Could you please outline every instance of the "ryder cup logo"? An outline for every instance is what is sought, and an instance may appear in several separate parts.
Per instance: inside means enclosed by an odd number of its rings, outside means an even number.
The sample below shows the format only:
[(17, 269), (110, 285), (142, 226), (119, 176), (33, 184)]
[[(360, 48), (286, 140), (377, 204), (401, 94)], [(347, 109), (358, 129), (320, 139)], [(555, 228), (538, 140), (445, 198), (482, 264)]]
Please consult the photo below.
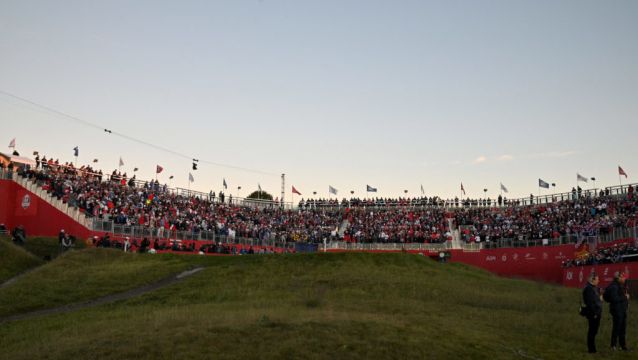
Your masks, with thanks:
[(21, 204), (22, 208), (26, 210), (26, 209), (30, 207), (31, 201), (31, 199), (29, 195), (27, 194), (25, 194), (22, 200)]

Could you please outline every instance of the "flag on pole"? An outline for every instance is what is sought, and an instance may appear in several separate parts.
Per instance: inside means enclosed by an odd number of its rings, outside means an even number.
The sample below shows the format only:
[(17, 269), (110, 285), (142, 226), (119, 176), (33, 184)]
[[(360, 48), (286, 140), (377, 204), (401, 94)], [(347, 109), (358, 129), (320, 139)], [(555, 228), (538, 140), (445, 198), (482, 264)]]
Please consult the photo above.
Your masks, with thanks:
[(162, 167), (159, 165), (157, 165), (156, 168), (156, 174), (158, 174), (162, 172), (163, 171), (163, 167)]
[(78, 157), (79, 155), (79, 147), (77, 146), (73, 149), (74, 151), (74, 157)]
[(295, 194), (302, 195), (293, 185), (292, 188), (292, 193)]
[(461, 181), (461, 190), (464, 196), (465, 194), (466, 196), (466, 193), (463, 185)]
[(14, 137), (10, 142), (9, 146), (7, 147), (15, 149), (16, 144), (16, 140)]
[(421, 184), (420, 188), (421, 192), (422, 195), (426, 194), (425, 193), (423, 185)]
[(258, 184), (258, 191), (261, 192), (262, 192), (262, 189), (259, 183)]
[(628, 176), (626, 172), (625, 172), (621, 166), (618, 166), (618, 170), (619, 176), (625, 176), (627, 178)]
[(227, 183), (224, 177), (223, 182), (223, 188), (226, 189), (227, 189), (228, 185), (227, 187)]
[(120, 157), (119, 160), (119, 166), (124, 166), (124, 163), (122, 157)]
[(508, 190), (501, 182), (500, 186), (501, 190), (506, 193), (508, 193)]
[(583, 176), (578, 173), (577, 174), (577, 182), (581, 182), (580, 181), (584, 182), (588, 182), (588, 178), (587, 178)]
[(368, 185), (366, 185), (366, 191), (368, 192), (372, 192), (376, 193), (377, 192), (377, 188), (374, 188)]
[(189, 182), (194, 182), (194, 178), (192, 174), (192, 173), (189, 172)]
[(338, 191), (338, 190), (331, 186), (329, 186), (329, 193), (332, 194), (337, 195)]
[(541, 179), (539, 179), (539, 187), (549, 189), (550, 186), (549, 183), (546, 182)]

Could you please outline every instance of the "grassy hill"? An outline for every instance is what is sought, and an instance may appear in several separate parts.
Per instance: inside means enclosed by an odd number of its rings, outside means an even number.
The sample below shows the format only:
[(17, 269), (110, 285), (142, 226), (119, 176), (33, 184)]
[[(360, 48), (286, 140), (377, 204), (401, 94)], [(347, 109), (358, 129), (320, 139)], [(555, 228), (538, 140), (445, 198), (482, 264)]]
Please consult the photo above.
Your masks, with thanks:
[[(206, 265), (205, 270), (180, 283), (131, 299), (65, 314), (53, 315), (0, 324), (0, 346), (6, 359), (130, 358), (143, 359), (336, 359), (460, 359), (582, 359), (585, 355), (585, 320), (576, 314), (580, 291), (532, 282), (499, 278), (483, 271), (459, 264), (439, 264), (421, 256), (402, 254), (328, 254), (269, 256), (209, 257), (170, 255), (162, 256), (127, 254), (91, 249), (64, 255), (31, 273), (10, 287), (0, 290), (0, 307), (6, 316), (31, 309), (73, 302), (107, 292), (121, 291), (194, 265)], [(610, 316), (604, 316), (599, 337), (599, 349), (605, 353), (611, 326)], [(13, 306), (10, 300), (38, 289), (30, 306)], [(606, 352), (601, 358), (631, 358), (636, 355)], [(628, 324), (636, 324), (638, 318), (632, 313)], [(18, 302), (29, 301), (24, 295)]]
[(22, 248), (13, 244), (7, 237), (0, 237), (0, 284), (15, 276), (24, 272), (41, 264), (42, 262), (39, 258)]
[[(37, 257), (41, 259), (46, 259), (48, 260), (53, 259), (63, 253), (63, 252), (60, 248), (58, 239), (53, 237), (29, 237), (24, 246), (25, 249)], [(74, 249), (81, 249), (85, 248), (85, 244), (80, 240), (75, 243)]]

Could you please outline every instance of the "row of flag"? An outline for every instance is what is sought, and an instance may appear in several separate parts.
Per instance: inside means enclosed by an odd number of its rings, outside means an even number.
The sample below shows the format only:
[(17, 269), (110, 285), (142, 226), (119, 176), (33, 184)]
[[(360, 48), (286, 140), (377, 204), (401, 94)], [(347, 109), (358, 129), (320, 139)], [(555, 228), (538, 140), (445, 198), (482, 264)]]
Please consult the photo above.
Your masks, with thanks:
[[(590, 179), (584, 176), (579, 173), (577, 173), (577, 183), (582, 182), (588, 183)], [(541, 188), (549, 189), (550, 185), (550, 184), (547, 182), (541, 179), (539, 179), (539, 185), (537, 185)], [(624, 176), (625, 178), (629, 178), (627, 174), (621, 166), (618, 166), (618, 173), (619, 177)], [(595, 181), (595, 178), (591, 178), (592, 181)], [(554, 182), (551, 185), (555, 186)]]
[[(549, 189), (551, 184), (539, 178), (538, 183), (539, 188)], [(589, 179), (577, 172), (577, 183), (582, 182), (588, 183)], [(376, 193), (379, 189), (366, 184), (366, 192), (371, 193)], [(627, 174), (621, 166), (618, 166), (618, 175), (628, 178)], [(330, 185), (329, 188), (329, 194), (334, 195), (338, 195), (338, 190)], [(15, 150), (16, 144), (16, 138), (13, 138), (10, 142), (8, 147)], [(76, 158), (79, 156), (79, 146), (73, 147), (73, 153)], [(161, 165), (156, 165), (156, 174), (162, 173), (164, 169)], [(500, 190), (505, 193), (509, 192), (507, 188), (504, 184), (500, 183)], [(189, 171), (189, 184), (195, 181), (193, 174)], [(292, 193), (295, 194), (302, 195), (293, 185), (292, 188)], [(228, 189), (228, 185), (224, 177), (222, 185), (224, 189)], [(463, 195), (467, 195), (463, 184), (461, 181), (461, 191)], [(197, 160), (194, 159), (192, 170), (197, 170)], [(119, 159), (119, 167), (124, 166), (124, 162), (121, 156)], [(423, 185), (422, 184), (420, 188), (422, 196), (425, 192)], [(258, 191), (262, 191), (260, 184), (258, 182)], [(97, 163), (99, 159), (94, 159), (93, 162)], [(552, 182), (551, 186), (556, 186), (556, 184)], [(134, 171), (134, 172), (138, 170), (137, 166)], [(595, 181), (595, 177), (590, 179)], [(169, 179), (173, 179), (172, 175)], [(37, 155), (37, 152), (33, 153)]]

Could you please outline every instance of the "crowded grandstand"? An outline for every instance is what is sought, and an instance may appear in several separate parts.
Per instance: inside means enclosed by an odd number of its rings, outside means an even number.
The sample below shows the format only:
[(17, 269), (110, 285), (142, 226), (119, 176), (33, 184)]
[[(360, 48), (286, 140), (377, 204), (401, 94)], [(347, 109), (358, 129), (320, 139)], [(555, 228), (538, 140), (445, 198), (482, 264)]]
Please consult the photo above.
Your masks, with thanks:
[(142, 228), (150, 239), (175, 239), (177, 233), (188, 234), (188, 240), (209, 240), (213, 237), (229, 239), (244, 238), (279, 242), (318, 243), (340, 241), (351, 243), (416, 243), (439, 244), (451, 241), (456, 231), (461, 243), (481, 243), (489, 246), (503, 240), (519, 241), (567, 238), (572, 242), (578, 242), (587, 237), (608, 235), (618, 229), (635, 228), (637, 216), (637, 203), (632, 184), (612, 193), (609, 188), (598, 191), (575, 190), (565, 198), (553, 196), (540, 201), (522, 204), (520, 200), (460, 199), (444, 200), (438, 197), (383, 199), (302, 199), (296, 207), (286, 208), (276, 201), (253, 203), (225, 197), (223, 192), (216, 193), (179, 192), (156, 180), (142, 181), (115, 170), (109, 176), (89, 165), (77, 167), (72, 164), (37, 156), (35, 167), (24, 166), (17, 168), (18, 174), (91, 219), (96, 230), (112, 230), (115, 226)]

